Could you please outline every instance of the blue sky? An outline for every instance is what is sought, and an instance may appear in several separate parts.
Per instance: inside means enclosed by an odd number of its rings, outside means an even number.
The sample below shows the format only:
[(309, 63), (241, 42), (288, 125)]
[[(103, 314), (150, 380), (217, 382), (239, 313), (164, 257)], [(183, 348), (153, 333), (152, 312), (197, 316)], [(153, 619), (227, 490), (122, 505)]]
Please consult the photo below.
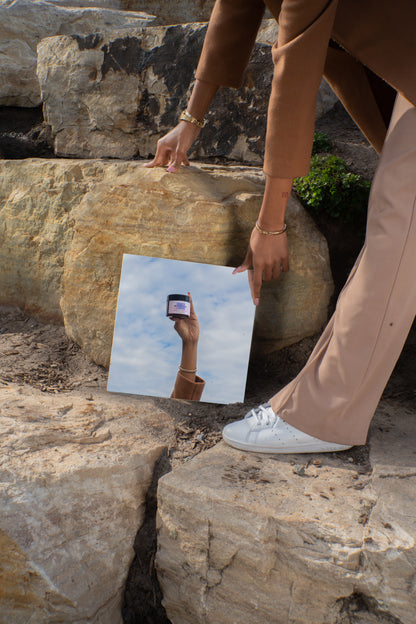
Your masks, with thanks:
[(165, 397), (170, 397), (180, 361), (182, 344), (171, 320), (166, 317), (166, 299), (168, 294), (191, 292), (200, 327), (200, 336), (198, 348), (198, 373), (206, 382), (201, 401), (220, 403), (243, 401), (255, 308), (251, 300), (246, 273), (232, 275), (232, 268), (220, 266), (124, 254), (108, 385), (110, 391)]

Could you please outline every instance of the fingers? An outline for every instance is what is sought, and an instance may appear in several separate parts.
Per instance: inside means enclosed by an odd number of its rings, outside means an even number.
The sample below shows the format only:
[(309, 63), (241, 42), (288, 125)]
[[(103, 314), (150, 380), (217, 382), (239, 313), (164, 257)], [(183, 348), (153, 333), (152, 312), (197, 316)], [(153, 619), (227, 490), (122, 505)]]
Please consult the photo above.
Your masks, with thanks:
[(248, 272), (248, 278), (250, 290), (254, 305), (258, 305), (260, 297), (260, 292), (262, 280), (262, 270), (257, 269), (257, 273), (253, 268), (253, 256), (251, 248), (249, 247), (244, 260), (242, 264), (238, 267), (234, 269), (233, 274), (241, 273), (247, 270)]
[(258, 306), (260, 298), (262, 283), (279, 279), (282, 272), (287, 272), (289, 269), (289, 261), (287, 257), (281, 259), (278, 263), (276, 261), (273, 265), (265, 263), (253, 261), (253, 255), (250, 248), (243, 262), (243, 263), (233, 271), (233, 274), (241, 273), (247, 270), (250, 290), (254, 305)]
[(150, 168), (158, 166), (168, 166), (167, 172), (176, 172), (182, 164), (189, 167), (189, 161), (187, 156), (187, 152), (198, 134), (199, 129), (188, 123), (184, 122), (180, 122), (180, 124), (173, 129), (165, 136), (158, 140), (156, 153), (154, 159), (144, 166)]
[(288, 272), (290, 267), (289, 266), (289, 259), (290, 258), (286, 257), (282, 259), (281, 266), (281, 270), (284, 272)]
[(258, 265), (254, 265), (253, 271), (252, 272), (251, 293), (254, 305), (258, 305), (259, 303), (262, 283), (263, 281), (263, 271), (262, 267)]
[(180, 147), (179, 146), (175, 153), (173, 161), (172, 162), (172, 157), (167, 170), (170, 173), (176, 172), (181, 166), (182, 163), (188, 162), (186, 152)]
[(193, 303), (193, 300), (191, 295), (189, 291), (188, 293), (187, 293), (190, 298), (190, 319), (196, 319), (197, 321), (197, 315), (196, 315)]
[[(254, 290), (253, 275), (254, 271), (251, 269), (247, 272), (248, 278), (249, 287), (252, 298), (254, 305), (258, 305), (258, 298), (255, 298), (254, 295)], [(257, 303), (256, 301), (257, 299)]]
[(154, 159), (150, 162), (143, 165), (147, 168), (151, 168), (159, 166), (167, 166), (168, 164), (170, 170), (175, 171), (180, 167), (181, 163), (186, 157), (186, 150), (184, 151), (180, 146), (178, 138), (174, 136), (174, 131), (158, 140), (156, 153)]
[(160, 141), (158, 141), (157, 152), (156, 150), (155, 158), (150, 162), (145, 164), (144, 167), (149, 168), (160, 166), (164, 166), (168, 165), (171, 159), (172, 150), (173, 149), (165, 145)]
[(257, 266), (255, 265), (253, 270), (250, 270), (248, 273), (249, 284), (252, 298), (254, 305), (258, 306), (260, 298), (262, 283), (270, 281), (279, 279), (281, 272), (280, 266), (268, 267)]
[(249, 247), (244, 260), (242, 264), (238, 267), (234, 269), (232, 273), (233, 275), (239, 273), (241, 273), (252, 268), (252, 252), (250, 247)]
[(275, 276), (276, 278), (276, 271), (274, 266), (269, 266), (265, 265), (267, 266), (262, 267), (261, 274), (262, 281), (271, 281)]

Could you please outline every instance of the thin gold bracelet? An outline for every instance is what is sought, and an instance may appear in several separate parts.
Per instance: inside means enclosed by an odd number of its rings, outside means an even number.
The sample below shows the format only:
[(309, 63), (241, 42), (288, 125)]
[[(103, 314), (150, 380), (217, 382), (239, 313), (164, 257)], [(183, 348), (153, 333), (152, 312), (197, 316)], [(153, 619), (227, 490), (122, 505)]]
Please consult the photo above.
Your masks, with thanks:
[(192, 115), (186, 110), (183, 110), (179, 118), (182, 121), (186, 121), (191, 123), (201, 128), (205, 127), (205, 120), (199, 120)]
[(179, 367), (179, 371), (185, 373), (196, 373), (197, 371), (197, 369), (185, 369), (180, 366)]
[(258, 226), (258, 221), (256, 221), (255, 226), (256, 228), (261, 234), (266, 235), (278, 235), (282, 234), (287, 230), (287, 226), (285, 222), (283, 229), (276, 231), (266, 231), (260, 228), (259, 224)]

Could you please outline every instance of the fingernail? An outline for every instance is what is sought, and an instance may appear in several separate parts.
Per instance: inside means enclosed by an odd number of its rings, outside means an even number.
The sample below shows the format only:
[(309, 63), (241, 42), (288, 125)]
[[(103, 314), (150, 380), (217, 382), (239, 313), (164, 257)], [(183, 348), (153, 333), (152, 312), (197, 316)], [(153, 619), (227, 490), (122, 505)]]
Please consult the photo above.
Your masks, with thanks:
[(254, 304), (256, 307), (259, 303), (259, 298), (255, 298), (254, 300)]
[(175, 171), (174, 167), (173, 166), (169, 166), (171, 167), (167, 168), (167, 172), (171, 173)]
[(234, 269), (232, 273), (232, 275), (233, 275), (239, 272), (239, 269), (242, 267), (238, 267)]

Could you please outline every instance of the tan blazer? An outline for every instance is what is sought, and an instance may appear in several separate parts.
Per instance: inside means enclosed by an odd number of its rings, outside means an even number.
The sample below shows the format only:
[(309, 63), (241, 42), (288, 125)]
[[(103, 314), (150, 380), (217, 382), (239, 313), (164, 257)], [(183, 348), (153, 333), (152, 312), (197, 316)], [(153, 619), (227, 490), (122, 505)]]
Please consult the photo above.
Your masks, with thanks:
[(200, 400), (205, 386), (205, 381), (201, 378), (195, 374), (195, 381), (191, 381), (188, 379), (178, 371), (173, 391), (170, 398), (185, 399), (191, 400), (198, 401)]
[(264, 170), (271, 176), (289, 178), (305, 175), (308, 171), (313, 138), (315, 102), (322, 75), (324, 75), (360, 128), (377, 150), (381, 150), (389, 120), (396, 90), (416, 106), (416, 0), (264, 0), (216, 0), (196, 74), (197, 78), (216, 84), (237, 87), (241, 85), (244, 72), (266, 5), (279, 23), (279, 36), (271, 51), (275, 66), (268, 113)]

